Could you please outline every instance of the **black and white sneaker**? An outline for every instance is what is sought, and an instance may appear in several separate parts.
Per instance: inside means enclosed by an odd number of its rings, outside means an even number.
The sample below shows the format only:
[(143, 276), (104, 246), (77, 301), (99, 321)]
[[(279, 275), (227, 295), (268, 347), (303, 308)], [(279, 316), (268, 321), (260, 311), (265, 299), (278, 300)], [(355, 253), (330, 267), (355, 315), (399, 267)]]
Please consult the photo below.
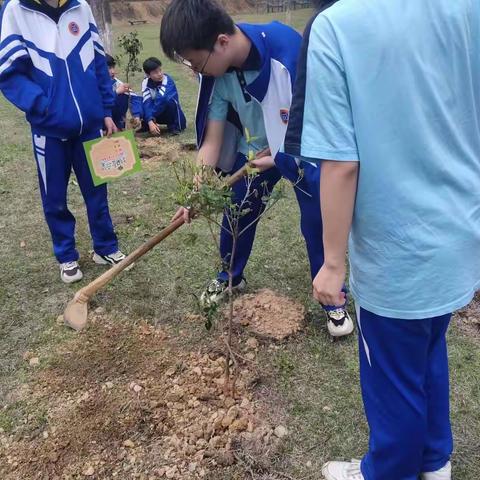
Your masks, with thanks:
[[(210, 282), (205, 290), (202, 294), (200, 298), (200, 302), (203, 307), (213, 304), (217, 304), (222, 301), (223, 298), (228, 291), (228, 281), (224, 281), (217, 279), (215, 279)], [(244, 290), (246, 286), (246, 281), (243, 277), (237, 285), (233, 286), (233, 292), (238, 292)]]
[(83, 277), (83, 273), (80, 269), (77, 261), (73, 261), (60, 264), (60, 275), (63, 282), (68, 284), (80, 281)]
[(96, 253), (95, 252), (93, 256), (93, 260), (96, 264), (103, 265), (115, 265), (119, 263), (124, 259), (126, 258), (126, 255), (119, 250), (109, 255), (100, 255)]
[(334, 310), (325, 310), (327, 317), (327, 325), (329, 333), (333, 337), (340, 337), (348, 335), (352, 333), (354, 328), (353, 322), (346, 309), (344, 308), (338, 308)]

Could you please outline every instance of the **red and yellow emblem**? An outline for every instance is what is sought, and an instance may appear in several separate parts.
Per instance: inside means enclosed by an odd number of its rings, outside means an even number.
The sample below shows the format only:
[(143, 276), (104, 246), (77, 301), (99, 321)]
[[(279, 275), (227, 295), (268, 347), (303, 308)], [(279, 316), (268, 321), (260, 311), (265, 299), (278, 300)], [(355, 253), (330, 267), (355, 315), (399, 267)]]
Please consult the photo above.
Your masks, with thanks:
[(70, 22), (68, 26), (68, 28), (71, 34), (77, 36), (80, 34), (80, 29), (79, 25), (75, 22)]
[(289, 118), (289, 110), (287, 109), (280, 109), (280, 116), (282, 121), (285, 125), (288, 124)]

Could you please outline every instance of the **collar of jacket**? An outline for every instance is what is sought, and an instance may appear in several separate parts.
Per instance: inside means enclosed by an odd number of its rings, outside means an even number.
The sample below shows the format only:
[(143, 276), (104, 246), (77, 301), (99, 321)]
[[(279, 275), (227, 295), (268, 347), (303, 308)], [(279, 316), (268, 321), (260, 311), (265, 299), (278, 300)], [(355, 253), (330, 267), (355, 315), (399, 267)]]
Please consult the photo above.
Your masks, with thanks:
[(157, 82), (153, 80), (150, 78), (148, 78), (147, 86), (148, 88), (155, 89), (166, 85), (168, 81), (168, 78), (166, 74), (165, 73), (161, 82)]
[(53, 7), (49, 5), (44, 1), (40, 0), (19, 0), (20, 4), (25, 7), (32, 10), (37, 11), (46, 15), (56, 21), (58, 21), (58, 19), (63, 13), (71, 8), (81, 5), (77, 0), (59, 0), (59, 4), (58, 7)]
[(255, 80), (246, 87), (247, 92), (254, 97), (260, 102), (262, 102), (266, 94), (270, 80), (271, 68), (271, 56), (269, 47), (267, 34), (263, 25), (245, 24), (241, 23), (236, 25), (249, 39), (259, 54), (261, 66), (259, 70), (259, 74)]

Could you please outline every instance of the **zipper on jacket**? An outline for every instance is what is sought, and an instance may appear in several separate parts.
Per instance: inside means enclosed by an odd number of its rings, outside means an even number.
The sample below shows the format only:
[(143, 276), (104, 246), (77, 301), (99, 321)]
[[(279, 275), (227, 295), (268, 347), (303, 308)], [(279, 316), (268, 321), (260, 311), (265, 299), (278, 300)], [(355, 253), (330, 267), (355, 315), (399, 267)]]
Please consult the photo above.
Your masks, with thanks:
[[(68, 60), (69, 59), (65, 58), (65, 65), (70, 91), (75, 104), (80, 121), (80, 128), (79, 135), (83, 134), (83, 128), (84, 124), (83, 119), (78, 102), (75, 96), (71, 79), (71, 75), (70, 70), (68, 64)], [(60, 22), (64, 14), (69, 11), (68, 9), (66, 12), (62, 13), (57, 24), (56, 23), (57, 29), (57, 37), (59, 40), (59, 47), (62, 52), (62, 55), (65, 56), (62, 47), (60, 29)]]

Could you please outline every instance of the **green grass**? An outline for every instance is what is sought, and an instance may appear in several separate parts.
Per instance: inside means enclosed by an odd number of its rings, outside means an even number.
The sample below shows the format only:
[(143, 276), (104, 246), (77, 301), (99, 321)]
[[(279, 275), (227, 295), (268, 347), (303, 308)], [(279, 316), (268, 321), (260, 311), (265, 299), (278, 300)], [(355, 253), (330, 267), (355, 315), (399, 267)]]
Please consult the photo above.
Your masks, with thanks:
[[(254, 250), (246, 272), (251, 292), (266, 286), (295, 298), (306, 305), (311, 320), (306, 334), (284, 344), (274, 353), (262, 356), (263, 379), (258, 391), (270, 406), (272, 416), (288, 426), (291, 433), (281, 456), (276, 459), (276, 468), (298, 479), (319, 479), (319, 466), (326, 460), (335, 457), (348, 458), (362, 455), (367, 446), (367, 430), (359, 391), (356, 338), (352, 337), (343, 342), (331, 344), (317, 308), (310, 299), (311, 288), (304, 246), (299, 230), (298, 208), (291, 190), (287, 189), (288, 194), (260, 224)], [(0, 428), (10, 432), (19, 426), (25, 413), (18, 392), (33, 376), (21, 356), (25, 351), (52, 353), (74, 334), (56, 325), (55, 320), (79, 286), (67, 287), (60, 282), (58, 268), (52, 255), (50, 239), (41, 208), (36, 172), (27, 126), (21, 115), (2, 99), (0, 103), (0, 403)], [(129, 317), (133, 323), (144, 320), (160, 325), (169, 324), (181, 328), (181, 320), (186, 313), (194, 310), (194, 296), (214, 274), (216, 262), (208, 233), (203, 222), (198, 222), (168, 239), (137, 264), (136, 268), (117, 279), (95, 297), (90, 308), (102, 305), (111, 317)], [(478, 342), (454, 326), (450, 335), (450, 352), (452, 376), (452, 413), (456, 436), (455, 475), (460, 480), (478, 480), (480, 473), (480, 352)], [(130, 251), (167, 224), (175, 209), (171, 199), (175, 184), (170, 165), (160, 163), (112, 185), (110, 189), (111, 210), (114, 220), (128, 214), (135, 217), (133, 222), (116, 224), (123, 250)], [(84, 206), (77, 186), (70, 185), (70, 205), (77, 219), (77, 237), (86, 284), (104, 271), (89, 260), (90, 241)], [(175, 78), (191, 126), (195, 106), (197, 82), (184, 67), (165, 60), (165, 70)], [(145, 49), (144, 56), (160, 55), (157, 25), (138, 26)], [(189, 324), (186, 335), (192, 344), (208, 344), (209, 335), (198, 325)], [(302, 11), (293, 13), (292, 22), (300, 30), (311, 12)], [(272, 19), (272, 15), (250, 16), (239, 17), (243, 20), (263, 22)], [(192, 231), (199, 235), (196, 247), (187, 247), (185, 240)], [(191, 141), (194, 130), (190, 128), (178, 141)], [(230, 478), (246, 478), (239, 472)], [(41, 409), (37, 415), (41, 423), (43, 416)], [(139, 85), (141, 74), (134, 81)]]

